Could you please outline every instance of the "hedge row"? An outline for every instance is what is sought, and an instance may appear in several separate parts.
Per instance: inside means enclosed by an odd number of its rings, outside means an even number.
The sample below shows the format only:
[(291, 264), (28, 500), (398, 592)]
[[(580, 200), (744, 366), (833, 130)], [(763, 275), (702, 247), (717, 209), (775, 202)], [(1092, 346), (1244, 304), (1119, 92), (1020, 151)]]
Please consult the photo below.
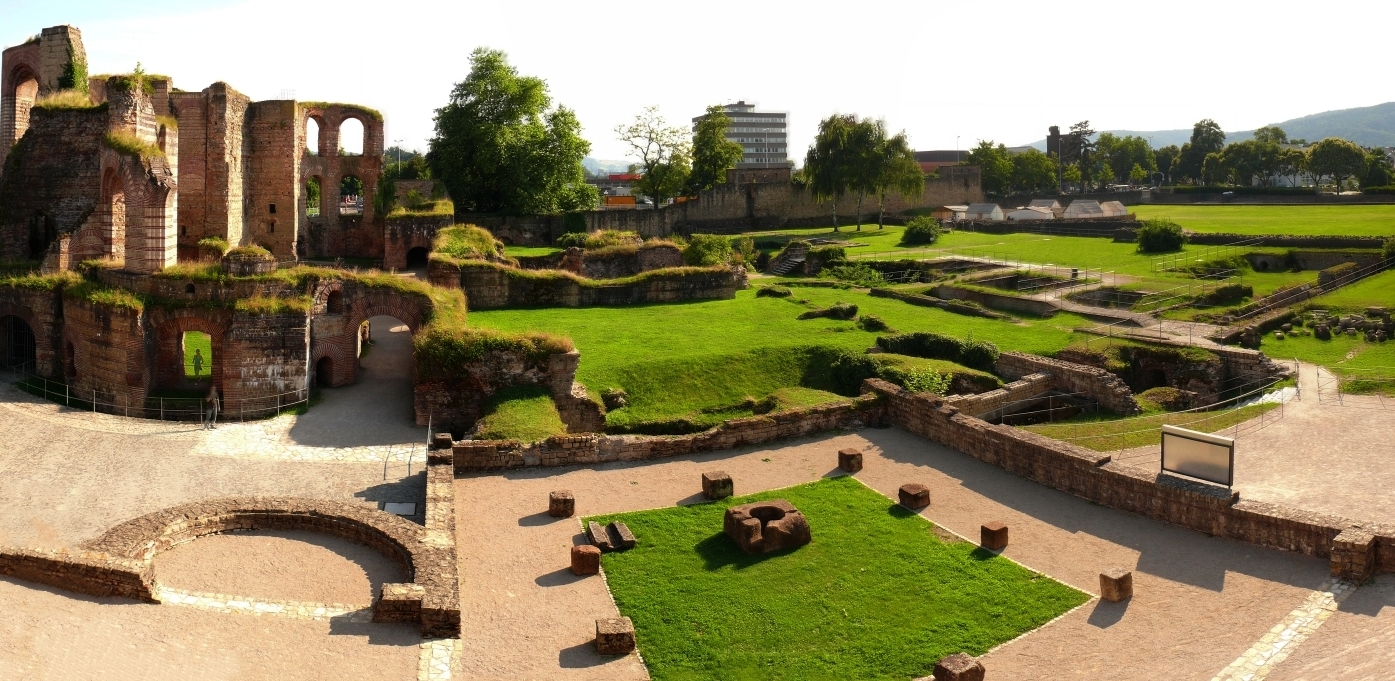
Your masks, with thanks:
[(916, 332), (878, 337), (876, 343), (879, 348), (886, 352), (925, 358), (952, 361), (968, 367), (990, 372), (994, 371), (994, 365), (1000, 354), (999, 349), (991, 342), (957, 338), (932, 332)]
[(1316, 195), (1316, 189), (1312, 187), (1243, 187), (1237, 186), (1233, 187), (1225, 186), (1178, 186), (1173, 188), (1173, 193), (1180, 194), (1218, 194), (1228, 192), (1238, 195)]

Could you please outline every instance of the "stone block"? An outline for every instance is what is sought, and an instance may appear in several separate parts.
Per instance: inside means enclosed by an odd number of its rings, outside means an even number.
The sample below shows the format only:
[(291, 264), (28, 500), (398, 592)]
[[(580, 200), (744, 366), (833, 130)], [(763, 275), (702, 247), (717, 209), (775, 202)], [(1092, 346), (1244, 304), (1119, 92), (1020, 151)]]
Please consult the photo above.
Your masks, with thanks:
[[(956, 653), (943, 658), (935, 665), (931, 679), (935, 681), (983, 681), (985, 677), (985, 670), (981, 663), (964, 653)], [(928, 679), (920, 679), (919, 681), (928, 681)]]
[(838, 451), (838, 462), (839, 468), (848, 473), (855, 473), (863, 469), (863, 456), (862, 452), (851, 448), (847, 448)]
[(573, 494), (570, 490), (556, 490), (549, 493), (549, 505), (548, 514), (553, 517), (571, 517), (575, 512), (575, 500)]
[(732, 496), (734, 492), (734, 486), (730, 475), (722, 471), (711, 471), (702, 474), (702, 488), (704, 496), (711, 501)]
[(450, 432), (438, 432), (433, 437), (432, 443), (434, 449), (441, 450), (451, 450), (453, 443)]
[(599, 573), (600, 565), (601, 550), (595, 546), (589, 545), (572, 546), (570, 553), (571, 563), (571, 571), (578, 576), (594, 575)]
[(423, 586), (413, 583), (390, 583), (382, 585), (379, 598), (373, 605), (372, 621), (381, 623), (390, 622), (405, 622), (414, 623), (420, 621), (422, 602), (425, 596), (425, 590)]
[(629, 617), (621, 617), (596, 620), (596, 645), (598, 653), (605, 655), (625, 655), (635, 650), (635, 635), (633, 623)]
[(1369, 580), (1374, 573), (1376, 562), (1376, 542), (1373, 533), (1357, 528), (1347, 528), (1335, 537), (1330, 552), (1330, 573), (1332, 577), (1359, 585)]
[(607, 527), (607, 534), (610, 536), (612, 545), (616, 550), (627, 550), (633, 548), (636, 544), (636, 538), (624, 522), (611, 522)]
[(918, 510), (929, 506), (931, 502), (930, 496), (930, 492), (927, 486), (919, 483), (910, 483), (900, 486), (898, 494), (900, 504), (912, 510)]
[(1120, 602), (1130, 599), (1133, 594), (1132, 575), (1131, 571), (1120, 568), (1114, 568), (1100, 574), (1100, 591), (1102, 599), (1112, 602)]
[(724, 533), (731, 537), (746, 554), (763, 553), (810, 544), (811, 534), (807, 519), (788, 501), (781, 499), (768, 501), (752, 503), (728, 508), (724, 517)]
[(1008, 544), (1008, 526), (998, 520), (981, 525), (981, 546), (991, 551), (998, 551), (1006, 548)]
[(603, 551), (609, 552), (615, 548), (605, 527), (595, 522), (589, 522), (587, 530), (588, 538), (592, 545)]

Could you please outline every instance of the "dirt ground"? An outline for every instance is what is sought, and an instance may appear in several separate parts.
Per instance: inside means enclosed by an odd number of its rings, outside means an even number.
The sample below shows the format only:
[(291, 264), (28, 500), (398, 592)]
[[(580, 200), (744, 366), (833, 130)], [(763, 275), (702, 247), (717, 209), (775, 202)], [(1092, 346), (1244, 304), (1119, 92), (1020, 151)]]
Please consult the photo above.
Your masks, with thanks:
[(782, 487), (836, 474), (836, 451), (846, 446), (867, 448), (860, 480), (893, 499), (900, 484), (919, 481), (931, 487), (932, 504), (923, 515), (953, 532), (976, 539), (981, 523), (998, 519), (1010, 525), (1011, 542), (1004, 555), (1088, 592), (1098, 593), (1098, 573), (1118, 565), (1134, 570), (1135, 598), (1121, 605), (1093, 600), (1053, 623), (984, 656), (990, 678), (1108, 680), (1213, 677), (1293, 609), (1328, 577), (1325, 561), (1218, 539), (1092, 504), (1017, 477), (897, 429), (873, 430), (801, 440), (768, 449), (746, 449), (639, 464), (610, 464), (592, 468), (540, 469), (465, 477), (456, 480), (459, 527), (471, 529), (460, 545), (464, 630), (476, 633), (464, 641), (467, 678), (637, 679), (646, 674), (633, 657), (610, 661), (596, 656), (590, 646), (595, 619), (615, 613), (601, 578), (575, 578), (567, 571), (569, 546), (582, 540), (577, 519), (552, 519), (545, 514), (548, 491), (569, 488), (576, 494), (578, 516), (692, 503), (700, 499), (700, 474), (719, 468), (733, 475), (737, 495)]
[(1391, 678), (1395, 663), (1395, 576), (1386, 574), (1377, 577), (1372, 584), (1360, 588), (1345, 601), (1331, 619), (1267, 677), (1267, 681), (1383, 681)]

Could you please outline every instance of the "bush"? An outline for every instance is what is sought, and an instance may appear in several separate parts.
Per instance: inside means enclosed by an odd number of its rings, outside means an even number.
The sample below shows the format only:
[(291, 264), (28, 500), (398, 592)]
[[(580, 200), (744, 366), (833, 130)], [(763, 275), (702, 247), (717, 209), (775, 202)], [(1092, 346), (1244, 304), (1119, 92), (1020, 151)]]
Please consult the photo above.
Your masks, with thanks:
[(908, 221), (900, 241), (901, 245), (923, 245), (935, 243), (942, 232), (942, 228), (937, 220), (928, 216), (918, 216)]
[(886, 352), (930, 359), (940, 359), (954, 362), (973, 368), (991, 372), (1000, 354), (999, 349), (991, 342), (975, 340), (971, 335), (966, 341), (932, 332), (916, 332), (910, 333), (879, 337), (876, 342), (877, 346)]
[(1235, 303), (1245, 298), (1253, 296), (1253, 286), (1232, 283), (1223, 285), (1201, 297), (1198, 302), (1203, 305), (1221, 305)]
[(1137, 231), (1137, 251), (1143, 253), (1150, 253), (1173, 252), (1181, 249), (1185, 239), (1181, 226), (1168, 219), (1144, 220)]
[(757, 297), (770, 297), (783, 298), (790, 297), (792, 293), (791, 289), (781, 286), (770, 286), (758, 288), (755, 295)]
[(750, 237), (742, 237), (734, 240), (733, 245), (734, 252), (740, 256), (741, 262), (755, 264), (760, 254), (753, 241)]
[(227, 240), (221, 237), (214, 236), (200, 239), (197, 243), (198, 247), (204, 250), (216, 253), (219, 258), (229, 251), (230, 246)]
[(432, 246), (432, 251), (455, 259), (487, 259), (502, 256), (503, 244), (495, 239), (490, 231), (475, 225), (456, 225), (439, 230)]
[(811, 310), (799, 315), (798, 319), (829, 318), (843, 320), (850, 320), (856, 317), (858, 309), (857, 305), (838, 302), (827, 308)]
[(904, 382), (901, 386), (910, 391), (918, 393), (923, 392), (933, 393), (937, 395), (944, 395), (948, 392), (952, 379), (952, 375), (939, 373), (927, 367), (922, 367), (904, 372)]
[(584, 248), (586, 243), (587, 234), (583, 232), (570, 232), (564, 234), (555, 241), (556, 245), (561, 248), (569, 248), (573, 247), (580, 248)]
[(870, 288), (884, 286), (886, 281), (880, 272), (862, 263), (844, 263), (821, 269), (819, 276), (823, 278), (829, 278), (847, 282), (859, 286)]
[(843, 395), (855, 395), (859, 394), (862, 383), (865, 379), (879, 377), (880, 365), (873, 357), (866, 354), (849, 351), (841, 351), (830, 364), (830, 374), (833, 391)]
[(684, 263), (691, 266), (708, 266), (725, 264), (731, 261), (732, 253), (732, 245), (729, 238), (717, 235), (703, 234), (692, 234), (688, 240), (688, 245), (683, 252)]
[(975, 340), (971, 334), (965, 342), (958, 361), (960, 364), (985, 371), (993, 371), (996, 362), (1000, 355), (1000, 351), (996, 345), (990, 342)]
[(863, 315), (858, 317), (857, 322), (857, 326), (864, 331), (877, 332), (891, 331), (889, 325), (877, 315)]

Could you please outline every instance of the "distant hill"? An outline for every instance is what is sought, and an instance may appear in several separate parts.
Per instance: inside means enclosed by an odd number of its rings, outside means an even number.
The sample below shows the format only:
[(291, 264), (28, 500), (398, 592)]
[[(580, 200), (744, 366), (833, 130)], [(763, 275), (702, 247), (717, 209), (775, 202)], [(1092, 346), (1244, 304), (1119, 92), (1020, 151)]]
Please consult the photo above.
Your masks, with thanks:
[(582, 162), (583, 166), (594, 174), (603, 172), (608, 173), (622, 173), (627, 171), (632, 162), (621, 160), (610, 160), (596, 159), (589, 157), (585, 157)]
[[(1326, 137), (1339, 137), (1353, 141), (1364, 146), (1395, 146), (1395, 101), (1372, 106), (1323, 112), (1273, 124), (1283, 129), (1289, 137), (1315, 142)], [(1172, 144), (1180, 145), (1190, 140), (1191, 128), (1149, 131), (1115, 130), (1107, 131), (1119, 136), (1132, 135), (1147, 138), (1151, 136), (1153, 148), (1158, 148)], [(1226, 142), (1235, 142), (1252, 139), (1253, 130), (1235, 132), (1227, 131)], [(1028, 145), (1046, 151), (1046, 140), (1042, 139)]]

